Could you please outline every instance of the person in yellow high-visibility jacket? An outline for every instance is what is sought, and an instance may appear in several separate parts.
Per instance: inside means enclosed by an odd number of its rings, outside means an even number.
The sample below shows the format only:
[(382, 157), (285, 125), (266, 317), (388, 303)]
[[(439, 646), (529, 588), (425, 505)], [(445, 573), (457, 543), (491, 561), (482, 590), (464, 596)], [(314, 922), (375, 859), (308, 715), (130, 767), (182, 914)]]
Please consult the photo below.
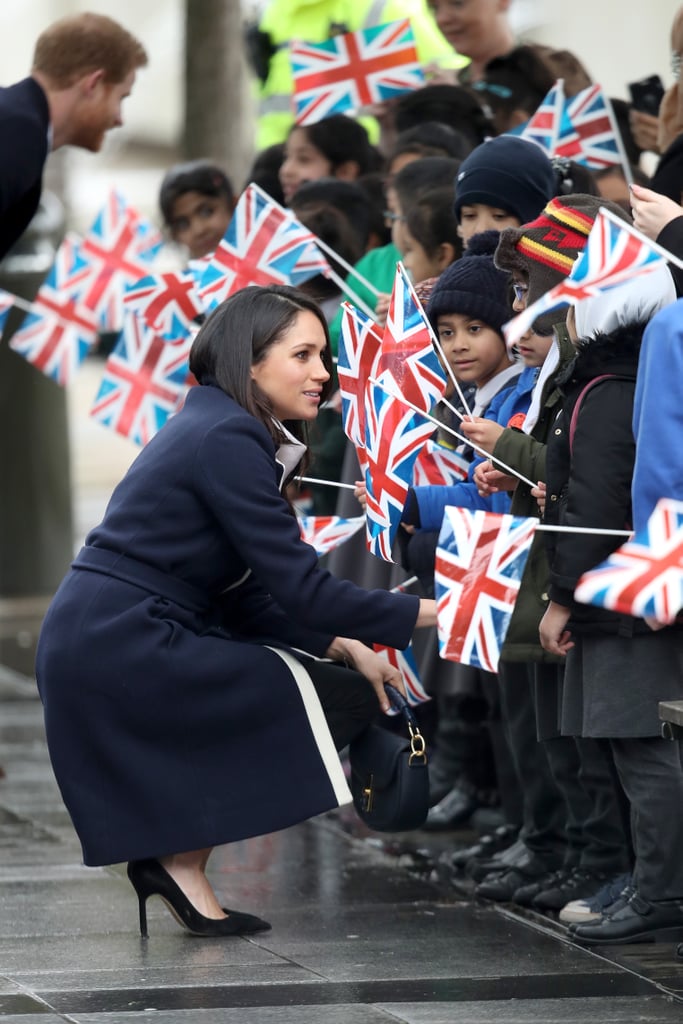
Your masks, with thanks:
[(270, 0), (258, 25), (261, 41), (271, 54), (267, 66), (267, 74), (260, 90), (256, 144), (257, 151), (284, 141), (293, 122), (292, 104), (293, 84), (288, 48), (291, 41), (322, 42), (336, 34), (355, 31), (403, 18), (410, 18), (419, 59), (424, 66), (431, 63), (451, 67), (467, 64), (467, 58), (458, 56), (437, 27), (425, 0)]

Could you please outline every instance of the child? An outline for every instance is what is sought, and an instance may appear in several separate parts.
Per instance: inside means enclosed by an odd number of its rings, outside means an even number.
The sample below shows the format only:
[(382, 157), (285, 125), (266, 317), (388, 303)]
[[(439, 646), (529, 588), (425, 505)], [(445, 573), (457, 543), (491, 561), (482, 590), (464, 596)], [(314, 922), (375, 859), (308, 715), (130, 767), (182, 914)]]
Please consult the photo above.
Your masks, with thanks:
[(325, 177), (334, 177), (353, 181), (361, 175), (376, 169), (380, 159), (370, 142), (365, 128), (353, 119), (342, 114), (336, 114), (309, 125), (292, 127), (286, 141), (282, 164), (279, 169), (279, 177), (285, 201), (288, 205), (299, 185)]
[(235, 198), (232, 186), (225, 172), (218, 166), (206, 160), (196, 160), (191, 162), (174, 165), (166, 174), (160, 187), (159, 202), (164, 224), (169, 231), (174, 242), (186, 248), (190, 259), (199, 259), (213, 252), (225, 234), (235, 208)]
[[(483, 414), (505, 401), (504, 411), (500, 413), (505, 419), (526, 408), (534, 370), (524, 371), (509, 358), (501, 328), (511, 316), (509, 277), (494, 266), (493, 255), (498, 239), (497, 231), (482, 234), (461, 258), (445, 269), (434, 286), (426, 310), (446, 358), (463, 387), (476, 386), (470, 405)], [(490, 728), (498, 771), (492, 771), (490, 746), (482, 720), (497, 702), (495, 675), (441, 661), (436, 662), (429, 684), (438, 704), (436, 752), (430, 766), (431, 809), (425, 826), (429, 829), (449, 828), (468, 818), (482, 801), (482, 792), (495, 786), (495, 774), (500, 780), (509, 775), (504, 739)], [(418, 575), (425, 593), (433, 593), (435, 547), (446, 503), (484, 507), (471, 480), (452, 486), (418, 487), (410, 490), (403, 515), (404, 528), (398, 533), (404, 568)], [(506, 505), (504, 496), (498, 504)]]
[(453, 210), (453, 187), (442, 188), (429, 191), (410, 207), (405, 217), (401, 241), (402, 245), (401, 256), (406, 270), (415, 284), (439, 275), (463, 253), (457, 233), (457, 224)]
[[(449, 266), (442, 274), (433, 289), (427, 311), (443, 352), (459, 382), (476, 386), (472, 409), (473, 415), (507, 419), (527, 409), (536, 372), (545, 354), (542, 345), (538, 356), (530, 352), (526, 371), (509, 357), (501, 327), (512, 316), (508, 275), (494, 267), (493, 256), (499, 237), (496, 231), (479, 234), (462, 258)], [(470, 480), (450, 487), (438, 485), (414, 488), (412, 501), (404, 509), (405, 522), (416, 524), (415, 515), (419, 512), (419, 526), (426, 530), (439, 530), (447, 503), (475, 508), (492, 507), (509, 503), (503, 494), (491, 503), (481, 499), (471, 478), (474, 470), (471, 466)], [(482, 458), (472, 453), (473, 466)]]
[[(548, 652), (566, 657), (562, 707), (562, 730), (564, 734), (607, 738), (623, 788), (630, 802), (635, 860), (632, 890), (626, 892), (598, 920), (574, 926), (574, 936), (588, 944), (615, 944), (683, 937), (683, 826), (680, 811), (683, 794), (683, 776), (679, 746), (661, 738), (658, 702), (681, 694), (681, 630), (676, 625), (653, 633), (642, 620), (573, 602), (573, 590), (581, 574), (607, 557), (621, 542), (620, 538), (593, 534), (549, 533), (546, 538), (550, 568), (550, 602), (540, 626), (541, 643)], [(546, 522), (575, 527), (628, 529), (632, 522), (631, 489), (634, 459), (632, 420), (636, 372), (643, 329), (652, 315), (675, 300), (674, 284), (666, 267), (635, 279), (625, 286), (584, 301), (571, 308), (566, 323), (579, 352), (564, 381), (565, 397), (562, 414), (548, 444)]]
[[(544, 817), (543, 780), (539, 762), (563, 796), (567, 844), (561, 869), (532, 877), (532, 871), (509, 871), (487, 882), (484, 894), (560, 913), (561, 920), (584, 920), (593, 913), (584, 901), (618, 878), (617, 890), (625, 884), (630, 865), (630, 838), (622, 819), (619, 795), (613, 783), (613, 768), (595, 739), (559, 735), (558, 710), (563, 671), (561, 659), (541, 649), (537, 628), (547, 606), (548, 570), (543, 537), (539, 532), (533, 542), (500, 657), (501, 699), (530, 819), (523, 834), (526, 842), (529, 827)], [(553, 199), (534, 222), (503, 232), (495, 255), (496, 264), (513, 274), (516, 311), (561, 281), (585, 243), (602, 200), (584, 194)], [(556, 381), (558, 371), (573, 359), (574, 351), (564, 329), (555, 323), (564, 313), (555, 309), (535, 321), (534, 328), (557, 338), (544, 364), (522, 429), (491, 430), (494, 425), (482, 419), (463, 423), (462, 432), (532, 481), (545, 479), (546, 441), (553, 433), (563, 397)], [(536, 516), (539, 508), (529, 486), (513, 477), (504, 477), (485, 462), (478, 466), (474, 477), (484, 495), (492, 493), (486, 482), (498, 477), (501, 490), (514, 489), (510, 513), (522, 516)], [(520, 351), (530, 343), (525, 335), (518, 344)]]
[(545, 205), (557, 192), (557, 179), (551, 162), (538, 145), (517, 137), (502, 135), (481, 144), (462, 162), (455, 184), (455, 212), (459, 226), (459, 233), (465, 247), (473, 234), (490, 229), (500, 230), (530, 222), (537, 217)]

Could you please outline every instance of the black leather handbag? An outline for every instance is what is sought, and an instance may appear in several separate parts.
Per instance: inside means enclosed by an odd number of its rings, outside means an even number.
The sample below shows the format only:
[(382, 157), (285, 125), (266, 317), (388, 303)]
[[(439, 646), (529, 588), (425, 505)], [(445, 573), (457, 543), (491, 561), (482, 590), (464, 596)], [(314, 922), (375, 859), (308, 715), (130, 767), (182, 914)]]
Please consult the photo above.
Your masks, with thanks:
[(394, 832), (418, 828), (425, 822), (429, 807), (429, 787), (426, 745), (410, 705), (399, 691), (388, 683), (384, 685), (391, 704), (404, 718), (408, 735), (403, 736), (373, 724), (350, 744), (351, 790), (356, 811), (362, 820), (373, 830)]

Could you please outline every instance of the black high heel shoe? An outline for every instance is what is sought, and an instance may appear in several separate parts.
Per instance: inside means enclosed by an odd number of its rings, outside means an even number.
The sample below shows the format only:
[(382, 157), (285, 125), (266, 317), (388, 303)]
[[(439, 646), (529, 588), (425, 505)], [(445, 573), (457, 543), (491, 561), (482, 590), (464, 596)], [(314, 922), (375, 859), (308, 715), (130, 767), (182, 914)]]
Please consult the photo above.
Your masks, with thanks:
[(129, 862), (127, 866), (128, 877), (138, 896), (140, 931), (142, 937), (148, 937), (146, 912), (146, 900), (154, 894), (162, 898), (178, 921), (182, 925), (195, 935), (210, 937), (247, 934), (271, 929), (271, 924), (255, 916), (226, 909), (227, 917), (223, 919), (208, 918), (197, 911), (171, 876), (157, 860), (150, 859)]

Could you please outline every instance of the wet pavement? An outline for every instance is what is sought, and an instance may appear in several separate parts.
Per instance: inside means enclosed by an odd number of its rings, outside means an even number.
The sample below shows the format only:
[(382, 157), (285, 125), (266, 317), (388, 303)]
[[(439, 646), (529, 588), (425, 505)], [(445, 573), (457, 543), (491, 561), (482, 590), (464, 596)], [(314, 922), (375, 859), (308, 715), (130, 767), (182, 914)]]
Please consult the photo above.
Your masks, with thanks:
[(158, 898), (149, 901), (149, 940), (138, 937), (136, 898), (121, 866), (98, 869), (82, 867), (79, 846), (53, 780), (44, 743), (41, 711), (33, 681), (0, 667), (0, 762), (7, 775), (0, 782), (0, 1014), (4, 1024), (112, 1024), (216, 1022), (251, 1024), (471, 1024), (538, 1022), (570, 1024), (682, 1021), (683, 1017), (683, 965), (670, 944), (624, 947), (596, 955), (570, 944), (554, 922), (472, 899), (439, 870), (439, 853), (462, 836), (421, 834), (387, 839), (361, 832), (350, 811), (327, 815), (292, 829), (216, 850), (210, 863), (211, 878), (226, 904), (267, 917), (274, 929), (251, 938), (200, 939), (183, 932)]

